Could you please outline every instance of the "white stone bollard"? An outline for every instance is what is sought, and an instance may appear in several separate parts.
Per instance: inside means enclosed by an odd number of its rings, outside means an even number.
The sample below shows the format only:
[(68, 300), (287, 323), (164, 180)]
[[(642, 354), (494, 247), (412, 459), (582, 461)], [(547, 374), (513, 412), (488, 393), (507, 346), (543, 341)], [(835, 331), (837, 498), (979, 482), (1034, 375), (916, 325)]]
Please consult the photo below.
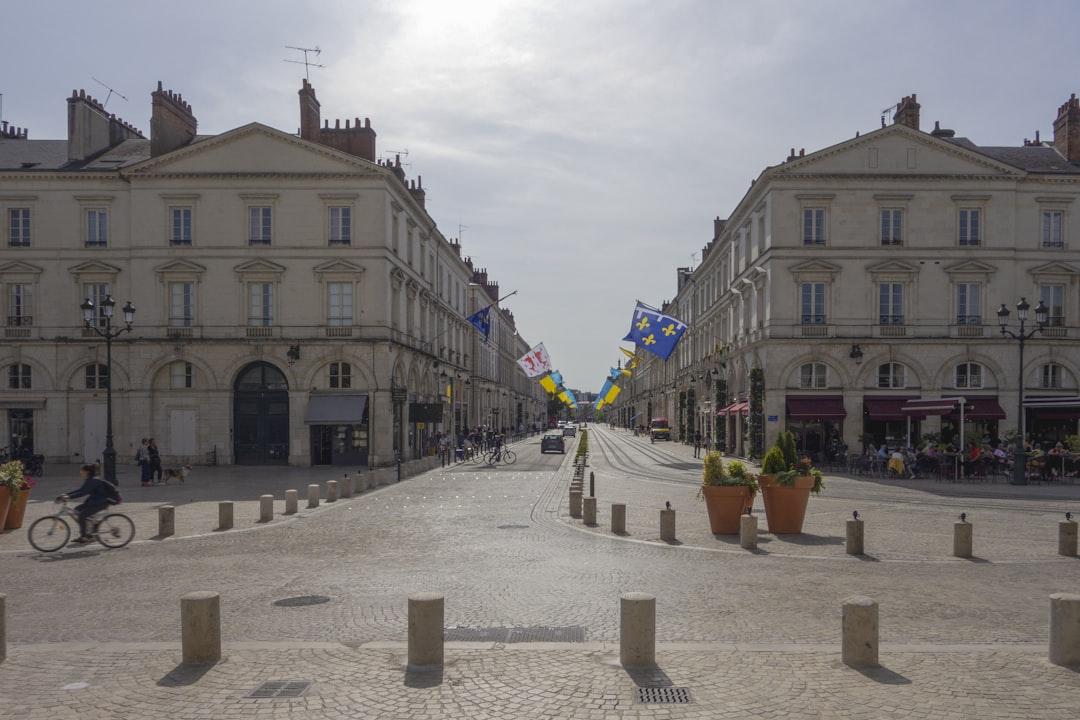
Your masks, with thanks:
[(1051, 663), (1064, 666), (1080, 666), (1080, 594), (1058, 593), (1050, 595), (1051, 605), (1049, 632), (1049, 659)]
[(218, 529), (223, 530), (232, 529), (234, 525), (234, 503), (231, 501), (223, 501), (219, 503), (219, 520)]
[(288, 489), (285, 494), (285, 515), (297, 514), (298, 510), (298, 491), (294, 489)]
[(181, 597), (182, 651), (183, 665), (214, 663), (221, 659), (221, 634), (220, 597), (218, 593), (204, 591), (187, 593)]
[(971, 558), (973, 554), (973, 525), (965, 520), (954, 523), (953, 556), (963, 558)]
[(842, 659), (845, 664), (852, 667), (878, 667), (879, 631), (879, 617), (878, 604), (867, 596), (852, 596), (843, 601), (842, 614)]
[(611, 504), (611, 532), (615, 534), (626, 534), (626, 504)]
[(158, 519), (159, 525), (158, 536), (163, 538), (174, 535), (175, 531), (175, 507), (167, 505), (158, 508)]
[(408, 596), (408, 664), (410, 668), (442, 666), (444, 657), (444, 596), (436, 593), (419, 593)]
[(860, 519), (846, 520), (846, 553), (850, 555), (864, 555), (864, 521)]
[(569, 510), (571, 518), (582, 518), (582, 509), (583, 499), (580, 491), (576, 492), (572, 491), (570, 494), (569, 505)]
[(667, 542), (672, 542), (676, 540), (676, 515), (675, 510), (671, 509), (660, 510), (660, 540)]
[(655, 596), (643, 593), (626, 593), (620, 597), (620, 662), (625, 667), (647, 667), (655, 664), (656, 608)]
[(583, 499), (583, 520), (585, 525), (594, 526), (597, 524), (597, 499), (594, 497), (587, 497)]
[(1070, 557), (1075, 557), (1078, 553), (1078, 523), (1075, 521), (1063, 521), (1059, 523), (1058, 543), (1059, 549), (1058, 548), (1059, 555)]
[(265, 494), (260, 496), (260, 503), (259, 522), (264, 523), (271, 522), (273, 519), (273, 510), (274, 496), (271, 494)]
[(353, 477), (347, 473), (344, 476), (341, 489), (341, 498), (351, 498), (354, 493), (355, 486)]
[(327, 485), (326, 502), (335, 502), (338, 498), (338, 482), (335, 480), (328, 480)]
[(752, 550), (757, 548), (757, 533), (758, 525), (756, 516), (748, 514), (743, 514), (740, 519), (740, 546), (745, 549)]
[(6, 595), (0, 592), (0, 663), (3, 663), (6, 658)]
[(317, 484), (308, 484), (308, 508), (315, 508), (319, 506), (320, 494), (320, 486)]

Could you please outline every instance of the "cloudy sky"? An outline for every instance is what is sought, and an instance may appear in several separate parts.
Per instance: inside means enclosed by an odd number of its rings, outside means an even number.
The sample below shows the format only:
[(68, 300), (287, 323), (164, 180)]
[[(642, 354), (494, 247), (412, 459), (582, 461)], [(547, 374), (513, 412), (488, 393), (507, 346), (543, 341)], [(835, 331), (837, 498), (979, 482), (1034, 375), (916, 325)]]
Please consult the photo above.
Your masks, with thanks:
[(570, 386), (595, 391), (617, 354), (636, 297), (655, 305), (673, 295), (676, 266), (689, 265), (711, 235), (713, 216), (726, 217), (762, 168), (783, 160), (791, 146), (813, 150), (879, 126), (881, 110), (916, 91), (925, 130), (937, 120), (982, 144), (1019, 144), (1038, 129), (1049, 137), (1056, 108), (1080, 86), (1075, 29), (1080, 18), (1080, 1), (902, 1), (543, 0), (539, 2), (472, 2), (456, 0), (235, 1), (154, 2), (6, 2), (0, 60), (4, 119), (30, 128), (32, 138), (63, 138), (66, 132), (65, 97), (78, 86), (105, 97), (91, 75), (111, 84), (130, 99), (110, 101), (109, 108), (147, 132), (150, 92), (159, 78), (191, 102), (203, 133), (219, 132), (256, 120), (294, 133), (298, 125), (297, 95), (303, 67), (284, 63), (285, 45), (320, 46), (326, 68), (311, 72), (326, 117), (371, 116), (381, 151), (408, 149), (409, 175), (423, 174), (430, 212), (448, 238), (462, 232), (464, 249), (506, 289), (520, 290), (510, 303), (526, 340), (544, 341)]

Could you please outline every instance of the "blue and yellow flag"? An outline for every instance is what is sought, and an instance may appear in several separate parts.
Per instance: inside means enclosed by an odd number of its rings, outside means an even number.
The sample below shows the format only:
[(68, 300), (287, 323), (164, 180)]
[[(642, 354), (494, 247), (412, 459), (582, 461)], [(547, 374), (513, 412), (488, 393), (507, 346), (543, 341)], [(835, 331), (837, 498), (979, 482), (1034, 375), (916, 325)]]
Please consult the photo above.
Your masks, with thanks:
[(554, 369), (550, 374), (550, 376), (556, 385), (563, 386), (563, 378), (560, 372)]
[(555, 382), (550, 375), (545, 375), (539, 379), (539, 383), (548, 394), (555, 394), (557, 390), (557, 386)]
[(620, 388), (616, 385), (612, 385), (603, 399), (604, 399), (605, 404), (612, 404), (620, 392)]
[(665, 360), (672, 354), (678, 342), (686, 331), (688, 327), (680, 321), (648, 307), (639, 302), (635, 309), (630, 330), (623, 340), (634, 342), (638, 348), (643, 348)]

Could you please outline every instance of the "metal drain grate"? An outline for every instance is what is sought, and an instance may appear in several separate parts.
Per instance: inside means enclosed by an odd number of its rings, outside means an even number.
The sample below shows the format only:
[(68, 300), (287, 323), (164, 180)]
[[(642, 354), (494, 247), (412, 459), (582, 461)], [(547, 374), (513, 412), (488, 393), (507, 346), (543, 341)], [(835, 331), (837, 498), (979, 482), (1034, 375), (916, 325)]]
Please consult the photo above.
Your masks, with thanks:
[(298, 607), (315, 605), (329, 602), (330, 598), (326, 596), (316, 595), (309, 595), (305, 596), (298, 596), (281, 599), (273, 602), (273, 605), (284, 607)]
[(530, 525), (514, 524), (497, 525), (497, 529), (511, 530), (518, 529), (527, 529)]
[(289, 698), (296, 698), (302, 696), (312, 685), (312, 681), (269, 681), (263, 683), (246, 696), (247, 698), (264, 699)]
[(470, 642), (498, 642), (507, 644), (533, 642), (580, 643), (586, 641), (586, 628), (581, 626), (550, 627), (546, 626), (533, 626), (529, 627), (489, 627), (485, 628), (465, 627), (449, 627), (445, 629), (445, 639), (449, 641)]
[(687, 688), (668, 687), (638, 687), (636, 690), (636, 699), (639, 704), (687, 704), (692, 702), (691, 697)]

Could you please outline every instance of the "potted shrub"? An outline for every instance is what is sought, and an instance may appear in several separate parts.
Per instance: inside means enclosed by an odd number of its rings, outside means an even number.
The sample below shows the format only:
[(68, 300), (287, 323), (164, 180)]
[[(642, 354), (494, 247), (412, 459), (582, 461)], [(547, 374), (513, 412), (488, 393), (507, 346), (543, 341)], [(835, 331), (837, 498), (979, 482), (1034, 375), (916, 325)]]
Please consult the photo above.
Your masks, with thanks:
[(23, 466), (21, 461), (11, 461), (0, 466), (0, 529), (4, 528), (11, 504), (12, 497), (17, 487), (21, 487), (23, 480)]
[(757, 478), (759, 486), (762, 490), (762, 498), (767, 514), (770, 496), (764, 489), (775, 484), (777, 476), (788, 469), (779, 440), (766, 453), (763, 459), (761, 473)]
[(4, 479), (0, 481), (6, 483), (11, 479), (15, 480), (8, 486), (11, 494), (9, 507), (6, 519), (0, 522), (0, 527), (4, 530), (18, 529), (22, 527), (23, 521), (31, 490), (35, 483), (29, 475), (24, 474), (21, 462), (8, 463), (19, 467), (12, 469), (9, 474), (5, 474), (3, 468), (0, 468), (0, 473)]
[(763, 493), (766, 503), (766, 513), (769, 532), (776, 534), (790, 534), (801, 533), (810, 494), (820, 493), (824, 486), (821, 472), (813, 466), (810, 458), (802, 458), (796, 462), (794, 466), (776, 475), (775, 483), (764, 489)]
[(704, 459), (703, 480), (700, 494), (705, 499), (711, 530), (715, 534), (735, 534), (739, 532), (741, 515), (752, 503), (757, 490), (757, 481), (741, 462), (733, 461), (725, 467), (719, 452), (709, 452)]

